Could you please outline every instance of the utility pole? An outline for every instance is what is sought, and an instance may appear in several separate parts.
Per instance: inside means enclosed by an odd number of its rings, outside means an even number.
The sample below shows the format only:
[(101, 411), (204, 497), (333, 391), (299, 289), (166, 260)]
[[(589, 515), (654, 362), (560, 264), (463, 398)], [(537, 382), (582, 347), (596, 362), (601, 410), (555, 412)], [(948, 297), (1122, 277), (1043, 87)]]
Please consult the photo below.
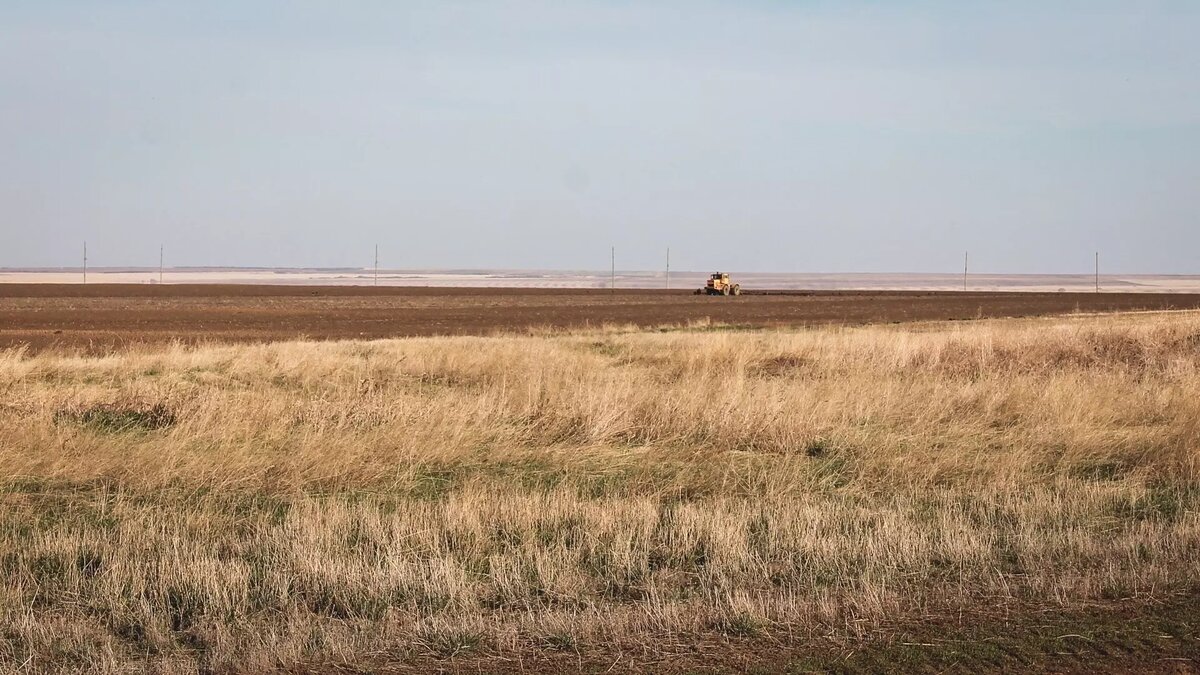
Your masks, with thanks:
[(615, 246), (611, 248), (611, 260), (610, 283), (610, 292), (615, 295)]
[(964, 261), (963, 284), (963, 290), (967, 292), (968, 284), (968, 278), (969, 256), (969, 251), (964, 253)]
[(378, 287), (378, 268), (379, 264), (378, 249), (378, 244), (375, 245), (374, 268), (374, 285)]
[(670, 289), (670, 248), (668, 247), (666, 251), (666, 281), (665, 283), (667, 291)]
[(1098, 250), (1095, 254), (1095, 289), (1096, 293), (1100, 293), (1099, 272), (1099, 255)]
[(87, 244), (84, 240), (83, 247), (83, 282), (86, 286), (87, 280)]

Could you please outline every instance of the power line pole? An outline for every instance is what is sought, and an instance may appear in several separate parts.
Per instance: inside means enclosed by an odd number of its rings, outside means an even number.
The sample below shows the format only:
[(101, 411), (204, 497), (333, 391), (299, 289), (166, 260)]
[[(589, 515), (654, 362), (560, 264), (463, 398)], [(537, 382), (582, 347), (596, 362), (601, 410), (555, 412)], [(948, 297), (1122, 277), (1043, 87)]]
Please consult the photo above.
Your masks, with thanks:
[(375, 245), (374, 268), (374, 285), (378, 287), (378, 269), (379, 263), (378, 248), (378, 244)]
[(969, 255), (969, 251), (964, 253), (964, 261), (963, 284), (963, 290), (967, 292), (968, 286), (968, 277)]
[(615, 295), (615, 246), (611, 248), (611, 260), (610, 283), (610, 292)]
[(1095, 289), (1096, 293), (1100, 293), (1099, 270), (1099, 253), (1098, 250), (1095, 254)]
[(160, 243), (160, 254), (159, 277), (158, 279), (160, 286), (163, 282), (163, 271), (164, 249), (164, 245)]
[(670, 289), (670, 248), (668, 247), (666, 251), (666, 281), (665, 283), (667, 291)]
[(87, 280), (87, 244), (84, 240), (83, 247), (83, 282), (86, 286)]

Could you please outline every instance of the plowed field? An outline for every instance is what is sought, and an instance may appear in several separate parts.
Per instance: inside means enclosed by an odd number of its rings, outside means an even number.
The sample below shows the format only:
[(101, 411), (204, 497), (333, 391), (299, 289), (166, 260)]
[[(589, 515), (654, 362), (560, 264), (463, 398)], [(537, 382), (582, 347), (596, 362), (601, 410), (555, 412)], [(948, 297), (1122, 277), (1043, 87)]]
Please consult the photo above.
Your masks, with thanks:
[(431, 335), (484, 334), (542, 328), (566, 328), (620, 324), (651, 326), (708, 322), (746, 327), (877, 323), (1044, 315), (1061, 313), (1200, 308), (1200, 294), (869, 292), (760, 291), (734, 298), (696, 296), (686, 291), (529, 289), (507, 289), (210, 285), (94, 285), (0, 284), (0, 348), (26, 344), (33, 352), (52, 347), (83, 348), (96, 352), (143, 342), (190, 341), (262, 341), (294, 338), (341, 339)]

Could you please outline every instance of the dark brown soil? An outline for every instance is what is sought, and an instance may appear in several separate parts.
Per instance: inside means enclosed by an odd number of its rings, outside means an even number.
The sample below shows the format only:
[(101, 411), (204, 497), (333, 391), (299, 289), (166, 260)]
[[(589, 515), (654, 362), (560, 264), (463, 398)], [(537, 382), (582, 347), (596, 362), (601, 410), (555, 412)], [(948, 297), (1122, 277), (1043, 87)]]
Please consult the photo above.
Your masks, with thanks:
[(82, 348), (95, 352), (146, 342), (257, 341), (297, 338), (338, 339), (433, 335), (475, 335), (544, 328), (569, 328), (615, 324), (646, 326), (680, 325), (702, 321), (744, 327), (876, 323), (1043, 315), (1063, 313), (1200, 308), (1199, 294), (1025, 293), (762, 291), (736, 298), (696, 296), (684, 291), (609, 291), (558, 289), (508, 289), (214, 285), (96, 285), (0, 284), (0, 348), (25, 344), (35, 351), (53, 347)]

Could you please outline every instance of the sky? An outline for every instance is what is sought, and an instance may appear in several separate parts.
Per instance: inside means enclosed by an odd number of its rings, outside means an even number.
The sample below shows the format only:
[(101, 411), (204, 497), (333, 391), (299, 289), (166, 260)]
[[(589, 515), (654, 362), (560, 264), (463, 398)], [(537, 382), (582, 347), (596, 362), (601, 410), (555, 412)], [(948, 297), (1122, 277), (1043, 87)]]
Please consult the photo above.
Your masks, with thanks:
[(0, 0), (0, 267), (76, 266), (86, 239), (91, 266), (153, 266), (164, 245), (167, 265), (370, 267), (377, 243), (383, 268), (607, 269), (612, 245), (620, 269), (661, 269), (668, 246), (673, 269), (761, 272), (955, 272), (969, 249), (974, 271), (1001, 273), (1085, 273), (1100, 250), (1106, 273), (1200, 273), (1200, 2), (1082, 0), (969, 2), (742, 1), (470, 2), (264, 0), (148, 1)]

